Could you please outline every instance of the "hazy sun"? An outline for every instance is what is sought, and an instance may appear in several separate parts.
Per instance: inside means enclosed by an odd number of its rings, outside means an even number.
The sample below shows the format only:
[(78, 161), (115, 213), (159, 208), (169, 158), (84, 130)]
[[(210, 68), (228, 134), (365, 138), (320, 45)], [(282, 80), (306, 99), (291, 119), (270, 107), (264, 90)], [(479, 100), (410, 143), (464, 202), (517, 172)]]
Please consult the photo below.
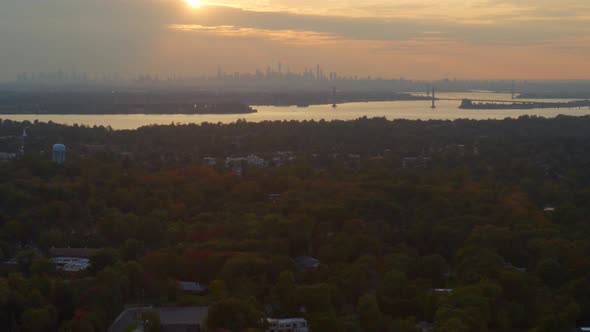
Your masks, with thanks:
[(189, 6), (195, 8), (200, 7), (201, 3), (201, 1), (199, 0), (184, 0), (185, 3)]

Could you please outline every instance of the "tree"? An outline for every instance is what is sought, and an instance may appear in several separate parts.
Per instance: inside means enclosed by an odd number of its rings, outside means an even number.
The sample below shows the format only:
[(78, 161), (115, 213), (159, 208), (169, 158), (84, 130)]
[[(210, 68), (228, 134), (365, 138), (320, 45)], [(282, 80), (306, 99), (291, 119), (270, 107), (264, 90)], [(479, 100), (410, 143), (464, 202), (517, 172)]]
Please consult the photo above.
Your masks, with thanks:
[(492, 277), (503, 269), (505, 265), (502, 257), (489, 250), (476, 247), (465, 247), (458, 252), (456, 256), (457, 263), (456, 268), (457, 277), (462, 281), (466, 283), (473, 282), (477, 282), (483, 278), (488, 277)]
[(559, 262), (554, 259), (548, 258), (550, 259), (545, 259), (540, 262), (539, 263), (534, 273), (547, 285), (551, 287), (558, 287), (565, 282), (567, 277), (566, 272)]
[(389, 329), (387, 330), (394, 332), (419, 332), (418, 328), (415, 326), (417, 326), (416, 321), (412, 316), (411, 318), (393, 320), (389, 325)]
[(115, 249), (111, 248), (106, 248), (101, 250), (97, 253), (90, 257), (90, 265), (89, 270), (94, 273), (97, 273), (104, 269), (105, 267), (113, 265), (118, 261), (119, 257), (118, 253)]
[(472, 331), (469, 327), (469, 326), (464, 323), (458, 318), (451, 318), (439, 326), (437, 325), (435, 329), (435, 332), (468, 332)]
[(21, 272), (29, 272), (31, 268), (34, 259), (36, 255), (34, 251), (30, 249), (25, 249), (27, 250), (22, 250), (17, 253), (16, 258), (17, 263)]
[(40, 308), (30, 308), (24, 311), (21, 316), (23, 332), (45, 332), (55, 330), (57, 322), (57, 313), (56, 309), (52, 306), (47, 306)]
[(207, 321), (207, 325), (210, 330), (214, 330), (218, 328), (225, 328), (231, 331), (241, 331), (248, 328), (260, 328), (263, 320), (263, 313), (258, 310), (254, 301), (250, 300), (251, 301), (233, 298), (227, 298), (213, 303), (209, 308)]
[(52, 261), (46, 258), (40, 257), (34, 259), (31, 265), (30, 269), (32, 273), (41, 276), (45, 276), (52, 275), (54, 274), (56, 270), (55, 265)]
[(361, 326), (363, 331), (372, 332), (377, 332), (381, 331), (382, 314), (376, 299), (374, 295), (368, 294), (364, 294), (359, 298), (357, 306), (357, 311), (359, 315)]
[(160, 332), (160, 317), (157, 311), (153, 310), (149, 310), (149, 311), (142, 313), (141, 318), (143, 326), (145, 332)]
[(421, 258), (418, 263), (416, 267), (415, 273), (419, 276), (431, 280), (435, 286), (442, 286), (445, 279), (445, 275), (449, 269), (447, 262), (442, 256), (438, 255), (433, 255), (427, 256)]
[(144, 250), (144, 246), (143, 242), (140, 241), (135, 239), (128, 239), (121, 250), (121, 257), (126, 260), (138, 260), (143, 254)]
[(54, 282), (53, 289), (52, 298), (53, 302), (56, 306), (58, 317), (60, 321), (65, 320), (71, 318), (74, 312), (76, 304), (77, 296), (75, 288), (70, 286), (69, 284), (64, 281), (58, 280)]
[(215, 280), (211, 281), (208, 288), (211, 295), (211, 298), (216, 301), (220, 300), (226, 297), (227, 295), (227, 288), (225, 282), (221, 280)]
[(292, 313), (296, 310), (296, 306), (294, 304), (294, 295), (296, 287), (295, 284), (295, 279), (292, 272), (288, 271), (284, 271), (280, 274), (274, 289), (274, 293), (276, 300), (279, 304), (283, 312), (288, 313)]

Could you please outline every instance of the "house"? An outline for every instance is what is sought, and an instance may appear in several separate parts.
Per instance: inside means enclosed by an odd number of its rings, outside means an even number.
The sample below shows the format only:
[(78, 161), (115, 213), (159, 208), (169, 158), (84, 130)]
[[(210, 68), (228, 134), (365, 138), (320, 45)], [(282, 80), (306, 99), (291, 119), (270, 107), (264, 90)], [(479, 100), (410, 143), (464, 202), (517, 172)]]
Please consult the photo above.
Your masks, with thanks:
[(0, 263), (0, 275), (7, 275), (11, 273), (15, 273), (19, 271), (19, 267), (17, 262), (15, 258), (11, 259), (11, 260)]
[(142, 331), (141, 322), (142, 314), (150, 311), (154, 311), (159, 315), (160, 321), (160, 332), (200, 332), (206, 321), (208, 313), (208, 307), (164, 307), (158, 308), (148, 307), (126, 308), (115, 320), (108, 330), (108, 332)]
[(54, 257), (50, 259), (56, 266), (57, 269), (66, 272), (72, 272), (70, 273), (80, 272), (86, 270), (90, 265), (90, 261), (88, 258), (68, 257)]
[(106, 149), (106, 145), (102, 144), (85, 144), (83, 147), (89, 152), (93, 153), (100, 152), (104, 152)]
[(282, 166), (287, 163), (295, 160), (296, 158), (293, 153), (292, 151), (277, 151), (274, 155), (272, 159), (274, 165), (279, 167)]
[(177, 283), (177, 287), (179, 291), (193, 293), (202, 293), (207, 291), (207, 286), (201, 284), (196, 282), (178, 281)]
[(167, 308), (158, 308), (157, 311), (160, 317), (161, 332), (201, 332), (201, 327), (205, 325), (206, 320), (208, 313), (208, 307), (194, 307), (178, 308), (171, 307)]
[(307, 321), (303, 318), (295, 318), (277, 319), (267, 318), (268, 326), (267, 332), (309, 332)]
[(402, 159), (402, 167), (405, 168), (425, 168), (431, 160), (431, 158), (429, 157), (425, 157), (422, 156), (418, 157), (406, 157)]
[(234, 173), (241, 175), (243, 171), (243, 165), (246, 161), (246, 159), (245, 158), (237, 157), (226, 157), (225, 162), (225, 167), (229, 169)]
[(519, 267), (517, 267), (512, 264), (506, 261), (504, 265), (506, 269), (515, 271), (523, 273), (527, 272), (527, 268)]
[(4, 161), (13, 160), (17, 158), (17, 154), (16, 153), (12, 153), (0, 152), (0, 161)]
[(269, 193), (268, 198), (271, 202), (275, 202), (279, 200), (281, 198), (281, 194), (270, 194)]
[(248, 155), (250, 156), (246, 157), (246, 161), (248, 165), (260, 168), (264, 168), (268, 166), (268, 162), (262, 158), (259, 157), (255, 155)]
[(453, 289), (447, 288), (437, 288), (433, 289), (434, 292), (439, 293), (452, 293), (453, 291)]
[(53, 247), (49, 249), (49, 256), (53, 258), (56, 257), (68, 257), (85, 258), (89, 258), (95, 254), (99, 252), (99, 249), (83, 248), (57, 248)]
[(294, 259), (295, 264), (299, 270), (317, 269), (320, 265), (320, 261), (316, 258), (311, 257), (307, 256), (301, 256)]
[(431, 323), (423, 321), (420, 321), (416, 326), (416, 328), (421, 332), (430, 332), (434, 331), (434, 325)]
[(72, 273), (80, 272), (86, 270), (90, 265), (90, 257), (97, 253), (99, 249), (79, 248), (54, 248), (49, 248), (49, 257), (56, 266), (57, 269), (65, 272)]
[(233, 172), (237, 174), (241, 175), (243, 171), (243, 166), (246, 165), (259, 168), (264, 168), (268, 166), (268, 161), (255, 155), (250, 155), (246, 157), (226, 157), (225, 162), (225, 167), (229, 169)]
[(215, 167), (217, 164), (217, 159), (216, 159), (212, 157), (206, 157), (204, 158), (203, 159), (203, 164), (210, 167)]

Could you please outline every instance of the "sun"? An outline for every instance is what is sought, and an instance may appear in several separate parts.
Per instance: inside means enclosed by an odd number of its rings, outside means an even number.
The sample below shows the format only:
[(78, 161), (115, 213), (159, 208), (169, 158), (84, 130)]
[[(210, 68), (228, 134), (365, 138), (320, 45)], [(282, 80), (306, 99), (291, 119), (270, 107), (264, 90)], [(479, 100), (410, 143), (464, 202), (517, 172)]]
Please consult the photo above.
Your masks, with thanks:
[(199, 0), (183, 0), (187, 5), (193, 8), (197, 8), (201, 6), (201, 1)]

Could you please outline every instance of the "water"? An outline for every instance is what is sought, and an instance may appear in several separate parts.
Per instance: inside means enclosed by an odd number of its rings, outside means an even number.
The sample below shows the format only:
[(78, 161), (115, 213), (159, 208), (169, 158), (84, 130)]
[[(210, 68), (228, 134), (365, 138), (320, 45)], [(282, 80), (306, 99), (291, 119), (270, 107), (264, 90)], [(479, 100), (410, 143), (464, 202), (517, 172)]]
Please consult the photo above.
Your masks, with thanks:
[[(52, 122), (71, 125), (75, 124), (93, 126), (110, 126), (114, 129), (135, 129), (139, 127), (155, 124), (188, 123), (201, 123), (205, 122), (216, 123), (230, 123), (240, 119), (255, 122), (281, 120), (353, 120), (364, 116), (371, 117), (386, 117), (387, 119), (436, 120), (473, 119), (477, 120), (515, 118), (524, 115), (533, 115), (550, 118), (561, 114), (577, 116), (590, 115), (590, 109), (543, 109), (521, 110), (465, 110), (459, 109), (460, 101), (448, 101), (442, 100), (437, 102), (437, 108), (432, 110), (430, 101), (407, 101), (356, 103), (341, 104), (335, 110), (329, 105), (314, 105), (307, 108), (266, 106), (255, 106), (259, 113), (228, 115), (151, 115), (138, 114), (128, 115), (0, 115), (0, 119), (8, 119), (18, 121), (31, 121)], [(459, 99), (463, 98), (493, 100), (510, 100), (510, 94), (486, 92), (476, 92), (472, 93), (439, 93), (437, 98), (446, 98)], [(553, 101), (570, 101), (566, 99)]]

